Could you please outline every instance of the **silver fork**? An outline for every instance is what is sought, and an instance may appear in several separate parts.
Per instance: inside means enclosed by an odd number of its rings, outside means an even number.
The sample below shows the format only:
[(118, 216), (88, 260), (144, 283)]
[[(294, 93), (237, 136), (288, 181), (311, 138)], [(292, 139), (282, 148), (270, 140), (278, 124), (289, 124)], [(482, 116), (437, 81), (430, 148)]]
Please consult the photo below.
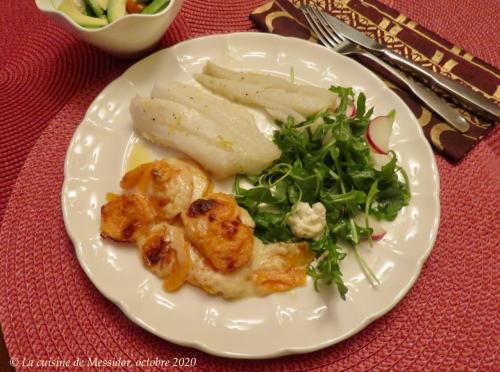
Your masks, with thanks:
[(461, 114), (450, 106), (446, 101), (431, 90), (416, 82), (410, 79), (404, 74), (390, 66), (379, 58), (367, 51), (359, 47), (335, 31), (321, 11), (313, 7), (307, 6), (300, 7), (311, 27), (318, 37), (322, 44), (333, 49), (337, 52), (344, 55), (361, 55), (373, 61), (393, 75), (397, 77), (405, 87), (421, 100), (424, 104), (455, 128), (461, 132), (466, 132), (469, 128), (469, 123)]

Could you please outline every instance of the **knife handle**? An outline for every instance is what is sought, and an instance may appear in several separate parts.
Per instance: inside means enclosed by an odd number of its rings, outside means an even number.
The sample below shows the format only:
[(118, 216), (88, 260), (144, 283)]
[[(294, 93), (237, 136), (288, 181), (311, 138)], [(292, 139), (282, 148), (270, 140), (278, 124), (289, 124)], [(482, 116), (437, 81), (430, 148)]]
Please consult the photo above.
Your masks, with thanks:
[(500, 106), (489, 100), (480, 94), (461, 84), (431, 70), (421, 66), (391, 50), (385, 48), (380, 50), (382, 57), (402, 68), (414, 73), (428, 82), (432, 87), (449, 96), (458, 100), (456, 103), (479, 114), (486, 113), (494, 117), (495, 121), (500, 115)]
[(401, 72), (395, 69), (373, 54), (357, 48), (352, 53), (361, 55), (373, 61), (393, 75), (397, 77), (403, 85), (422, 101), (424, 104), (455, 128), (461, 132), (466, 132), (469, 128), (469, 123), (461, 114), (450, 106), (445, 100), (430, 89), (410, 79)]

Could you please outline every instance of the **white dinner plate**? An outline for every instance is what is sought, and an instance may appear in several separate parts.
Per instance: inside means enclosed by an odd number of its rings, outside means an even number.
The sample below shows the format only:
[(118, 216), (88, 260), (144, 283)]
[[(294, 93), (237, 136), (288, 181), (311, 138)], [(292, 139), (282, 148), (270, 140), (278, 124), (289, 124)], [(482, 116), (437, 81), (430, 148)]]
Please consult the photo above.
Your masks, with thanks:
[[(433, 154), (415, 117), (404, 103), (375, 75), (358, 63), (318, 45), (298, 39), (258, 33), (239, 33), (204, 37), (187, 41), (160, 51), (138, 62), (104, 89), (93, 102), (75, 133), (68, 150), (65, 165), (65, 179), (62, 192), (62, 204), (66, 229), (73, 242), (82, 268), (101, 293), (116, 304), (133, 322), (161, 338), (222, 356), (242, 358), (261, 358), (313, 351), (336, 343), (358, 332), (394, 307), (413, 285), (434, 243), (439, 224), (439, 178)], [(163, 291), (161, 280), (143, 267), (137, 249), (102, 240), (99, 233), (100, 213), (107, 192), (120, 192), (119, 181), (125, 171), (132, 148), (140, 140), (134, 132), (128, 108), (130, 100), (137, 94), (149, 95), (154, 82), (173, 80), (195, 84), (192, 75), (200, 71), (208, 59), (233, 69), (265, 71), (288, 77), (293, 66), (295, 79), (327, 88), (332, 84), (352, 87), (367, 96), (367, 105), (375, 107), (375, 115), (383, 115), (396, 108), (397, 114), (390, 145), (410, 177), (412, 196), (410, 205), (404, 208), (394, 222), (384, 224), (388, 234), (372, 248), (362, 245), (360, 251), (382, 283), (378, 288), (371, 287), (351, 252), (341, 266), (349, 292), (345, 301), (341, 300), (336, 290), (330, 287), (315, 293), (310, 278), (306, 286), (288, 292), (230, 301), (211, 296), (187, 284), (174, 294)], [(253, 111), (256, 115), (260, 128), (270, 134), (271, 124), (263, 114)], [(168, 151), (150, 146), (155, 157), (170, 156)]]

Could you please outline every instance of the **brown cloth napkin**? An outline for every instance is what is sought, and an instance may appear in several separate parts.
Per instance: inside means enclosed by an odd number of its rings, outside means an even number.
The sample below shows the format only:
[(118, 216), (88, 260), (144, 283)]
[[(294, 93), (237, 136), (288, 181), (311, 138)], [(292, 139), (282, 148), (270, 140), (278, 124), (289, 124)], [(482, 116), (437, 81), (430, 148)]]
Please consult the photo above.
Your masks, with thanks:
[[(307, 4), (318, 6), (346, 23), (413, 61), (460, 82), (479, 92), (495, 102), (500, 103), (500, 73), (497, 69), (447, 41), (391, 8), (375, 0), (328, 0), (324, 1), (296, 0), (273, 0), (255, 9), (250, 16), (256, 27), (262, 31), (300, 38), (317, 42), (316, 38), (309, 28), (306, 18), (296, 6)], [(469, 131), (463, 134), (451, 127), (421, 104), (417, 98), (396, 86), (397, 82), (394, 78), (382, 72), (370, 61), (364, 60), (363, 64), (379, 74), (394, 92), (403, 99), (418, 119), (425, 135), (436, 149), (453, 161), (459, 161), (495, 126), (495, 122), (486, 122), (467, 111), (459, 109), (471, 123)]]

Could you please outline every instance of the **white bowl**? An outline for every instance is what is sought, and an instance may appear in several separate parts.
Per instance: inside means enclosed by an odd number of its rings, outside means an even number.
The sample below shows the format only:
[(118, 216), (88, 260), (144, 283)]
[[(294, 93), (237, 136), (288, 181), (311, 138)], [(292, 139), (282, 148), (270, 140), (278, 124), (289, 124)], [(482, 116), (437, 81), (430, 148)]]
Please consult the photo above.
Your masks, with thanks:
[(118, 56), (125, 57), (132, 57), (138, 55), (152, 47), (159, 41), (178, 13), (184, 0), (170, 0), (169, 5), (165, 9), (158, 13), (151, 15), (130, 14), (104, 27), (95, 29), (87, 28), (80, 26), (68, 16), (57, 9), (62, 0), (35, 0), (36, 4), (40, 11), (46, 14), (67, 31), (78, 37), (103, 50)]

